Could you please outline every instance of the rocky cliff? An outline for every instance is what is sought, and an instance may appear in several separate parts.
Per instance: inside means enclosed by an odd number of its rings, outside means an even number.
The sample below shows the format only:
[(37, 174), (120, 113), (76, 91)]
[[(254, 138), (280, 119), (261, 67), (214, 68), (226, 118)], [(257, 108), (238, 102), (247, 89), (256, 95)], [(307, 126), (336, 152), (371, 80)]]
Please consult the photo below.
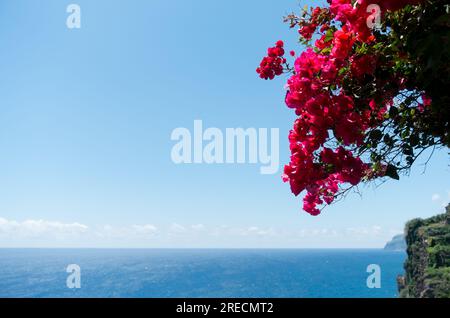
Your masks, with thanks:
[(406, 233), (407, 251), (408, 257), (405, 263), (405, 275), (398, 278), (400, 297), (425, 298), (450, 298), (450, 204), (446, 209), (446, 213), (426, 220), (416, 219), (409, 222), (406, 226)]

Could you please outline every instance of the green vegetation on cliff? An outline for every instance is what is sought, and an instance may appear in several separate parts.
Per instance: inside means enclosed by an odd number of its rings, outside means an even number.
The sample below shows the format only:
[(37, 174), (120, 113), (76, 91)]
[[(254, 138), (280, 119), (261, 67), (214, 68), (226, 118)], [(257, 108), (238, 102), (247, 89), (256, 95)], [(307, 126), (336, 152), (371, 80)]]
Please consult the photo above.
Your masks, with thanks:
[(406, 275), (398, 280), (400, 292), (400, 297), (427, 298), (450, 298), (450, 204), (446, 209), (446, 214), (439, 215), (426, 220), (418, 219), (413, 220), (407, 223), (406, 228), (406, 233), (407, 251), (408, 257), (405, 263), (405, 267)]

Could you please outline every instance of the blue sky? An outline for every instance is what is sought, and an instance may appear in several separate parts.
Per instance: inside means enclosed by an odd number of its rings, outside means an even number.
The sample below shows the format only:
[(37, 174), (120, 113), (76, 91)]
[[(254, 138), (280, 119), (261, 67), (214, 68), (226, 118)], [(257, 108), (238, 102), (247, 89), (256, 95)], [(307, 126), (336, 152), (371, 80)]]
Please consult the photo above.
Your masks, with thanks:
[[(370, 186), (362, 189), (362, 198), (355, 194), (329, 208), (319, 217), (312, 217), (301, 211), (301, 199), (292, 196), (287, 185), (282, 183), (280, 175), (260, 175), (258, 165), (175, 165), (171, 160), (171, 132), (178, 127), (192, 128), (194, 120), (201, 119), (206, 127), (280, 128), (280, 166), (289, 161), (287, 135), (295, 116), (284, 104), (284, 79), (268, 82), (259, 80), (255, 70), (266, 49), (279, 39), (284, 39), (288, 47), (298, 50), (295, 32), (282, 23), (283, 15), (299, 8), (298, 1), (192, 1), (109, 1), (18, 0), (0, 2), (0, 214), (0, 246), (121, 247), (382, 247), (387, 239), (402, 231), (405, 221), (415, 217), (426, 217), (441, 212), (450, 198), (448, 153), (444, 150), (436, 153), (423, 175), (423, 166), (416, 166), (410, 177), (397, 182), (389, 182), (376, 189)], [(66, 7), (71, 3), (79, 4), (82, 11), (82, 29), (68, 29)]]

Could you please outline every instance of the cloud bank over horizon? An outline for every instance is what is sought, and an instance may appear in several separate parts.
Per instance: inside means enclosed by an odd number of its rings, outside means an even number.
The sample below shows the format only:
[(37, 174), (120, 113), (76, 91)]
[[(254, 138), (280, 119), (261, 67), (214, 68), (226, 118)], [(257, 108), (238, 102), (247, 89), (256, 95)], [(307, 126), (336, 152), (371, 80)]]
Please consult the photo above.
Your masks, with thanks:
[(375, 225), (341, 228), (288, 228), (264, 227), (255, 225), (243, 226), (193, 224), (188, 225), (175, 223), (159, 226), (150, 223), (146, 224), (116, 225), (105, 224), (101, 225), (87, 225), (80, 222), (67, 223), (40, 219), (36, 220), (29, 219), (22, 221), (11, 220), (0, 217), (0, 248), (28, 247), (71, 248), (82, 247), (91, 248), (380, 248), (395, 235), (401, 233), (402, 229), (388, 229)]

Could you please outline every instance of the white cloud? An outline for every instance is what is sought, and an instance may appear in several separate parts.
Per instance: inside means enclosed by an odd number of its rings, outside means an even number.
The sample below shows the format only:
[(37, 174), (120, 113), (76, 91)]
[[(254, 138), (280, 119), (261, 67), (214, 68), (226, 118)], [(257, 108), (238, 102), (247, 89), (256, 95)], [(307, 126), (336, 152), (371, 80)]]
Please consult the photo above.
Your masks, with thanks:
[[(352, 227), (348, 228), (344, 231), (346, 235), (355, 236), (375, 236), (386, 235), (385, 231), (379, 226), (377, 225), (373, 225), (375, 226), (367, 227)], [(389, 230), (388, 233), (390, 233)]]
[(257, 225), (239, 226), (229, 226), (225, 225), (207, 226), (203, 224), (182, 224), (174, 223), (166, 227), (160, 228), (153, 224), (149, 223), (126, 225), (114, 225), (106, 224), (102, 225), (88, 226), (78, 222), (67, 223), (43, 220), (26, 220), (21, 222), (0, 218), (0, 247), (7, 247), (149, 247), (318, 247), (347, 247), (351, 246), (366, 247), (383, 246), (393, 235), (393, 229), (384, 229), (377, 225), (361, 227), (337, 228), (298, 228), (294, 226), (287, 228), (266, 227)]
[(170, 227), (169, 231), (172, 233), (177, 234), (185, 233), (186, 232), (186, 228), (183, 226), (179, 224), (175, 223), (173, 223)]
[(192, 225), (191, 228), (196, 231), (200, 231), (205, 230), (205, 226), (202, 224), (195, 224), (197, 225)]
[(88, 231), (88, 226), (76, 222), (74, 223), (64, 223), (55, 221), (35, 220), (26, 220), (22, 222), (0, 218), (0, 235), (5, 236), (35, 237), (52, 235), (55, 236), (76, 235), (84, 233)]
[(371, 228), (373, 234), (374, 233), (376, 235), (377, 235), (381, 234), (382, 230), (382, 228), (380, 226), (376, 225)]
[(433, 194), (431, 199), (432, 199), (433, 202), (439, 201), (441, 198), (441, 196), (440, 195), (436, 193), (437, 194)]
[(99, 238), (104, 239), (120, 240), (135, 239), (135, 240), (151, 238), (157, 235), (159, 231), (157, 227), (151, 224), (138, 225), (126, 226), (113, 226), (108, 224), (98, 228), (97, 230), (92, 233), (89, 233)]
[(145, 225), (133, 225), (132, 227), (137, 233), (148, 234), (154, 234), (158, 232), (158, 228), (151, 224), (147, 224)]
[(242, 235), (247, 236), (273, 236), (277, 234), (275, 230), (271, 228), (260, 228), (256, 226), (252, 226), (242, 230)]
[(432, 197), (432, 201), (439, 205), (443, 208), (445, 208), (448, 206), (450, 198), (450, 191), (447, 190), (445, 194), (445, 191), (443, 195), (442, 195), (438, 193), (433, 194)]

